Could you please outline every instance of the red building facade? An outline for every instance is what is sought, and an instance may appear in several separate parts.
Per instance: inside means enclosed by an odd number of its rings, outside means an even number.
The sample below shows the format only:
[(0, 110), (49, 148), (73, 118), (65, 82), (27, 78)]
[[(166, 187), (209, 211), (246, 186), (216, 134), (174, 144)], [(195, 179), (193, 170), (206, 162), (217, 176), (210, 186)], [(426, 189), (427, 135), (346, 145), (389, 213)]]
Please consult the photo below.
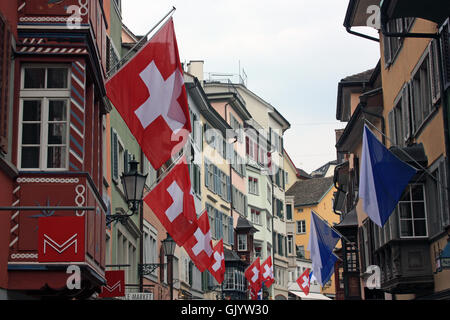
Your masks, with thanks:
[[(102, 199), (103, 170), (102, 165), (102, 118), (110, 110), (105, 100), (106, 32), (107, 27), (102, 1), (72, 0), (60, 1), (42, 0), (26, 1), (1, 1), (0, 13), (9, 35), (2, 31), (5, 38), (9, 40), (10, 55), (4, 53), (8, 45), (3, 45), (2, 72), (1, 134), (0, 179), (1, 186), (0, 207), (90, 207), (94, 210), (48, 210), (32, 211), (24, 210), (0, 211), (0, 288), (7, 296), (12, 292), (39, 298), (45, 296), (67, 296), (85, 298), (99, 291), (104, 281), (105, 265), (105, 216), (106, 206)], [(43, 244), (38, 241), (38, 219), (63, 216), (75, 216), (84, 217), (84, 260), (75, 262), (38, 263), (38, 248)], [(69, 265), (78, 265), (81, 271), (81, 289), (70, 290), (66, 284), (68, 277), (67, 269)]]

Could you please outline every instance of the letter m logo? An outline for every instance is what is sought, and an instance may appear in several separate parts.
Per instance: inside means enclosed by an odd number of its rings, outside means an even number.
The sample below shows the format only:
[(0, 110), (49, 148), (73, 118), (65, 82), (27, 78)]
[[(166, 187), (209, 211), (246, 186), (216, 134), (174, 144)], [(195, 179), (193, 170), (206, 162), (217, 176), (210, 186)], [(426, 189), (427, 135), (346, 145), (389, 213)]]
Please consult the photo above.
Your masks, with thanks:
[(71, 217), (50, 217), (40, 218), (38, 224), (38, 262), (85, 262), (85, 222), (84, 217)]

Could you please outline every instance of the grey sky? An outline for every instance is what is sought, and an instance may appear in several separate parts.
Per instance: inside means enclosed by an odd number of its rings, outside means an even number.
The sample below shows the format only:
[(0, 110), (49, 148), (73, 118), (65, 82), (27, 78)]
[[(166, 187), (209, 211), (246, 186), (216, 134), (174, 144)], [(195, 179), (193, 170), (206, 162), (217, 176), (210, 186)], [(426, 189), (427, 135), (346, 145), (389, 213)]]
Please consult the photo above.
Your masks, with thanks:
[(337, 83), (344, 77), (373, 68), (379, 59), (379, 47), (377, 43), (348, 34), (343, 26), (348, 0), (307, 1), (303, 0), (279, 0), (275, 1), (261, 0), (183, 0), (163, 1), (123, 0), (123, 22), (137, 35), (144, 34), (174, 6), (177, 8), (173, 17), (182, 62), (205, 60), (205, 72), (239, 73), (239, 63), (248, 76), (247, 87), (279, 110), (292, 126), (285, 134), (285, 148), (296, 165), (309, 173), (327, 162), (336, 159), (334, 129), (346, 126), (336, 120)]

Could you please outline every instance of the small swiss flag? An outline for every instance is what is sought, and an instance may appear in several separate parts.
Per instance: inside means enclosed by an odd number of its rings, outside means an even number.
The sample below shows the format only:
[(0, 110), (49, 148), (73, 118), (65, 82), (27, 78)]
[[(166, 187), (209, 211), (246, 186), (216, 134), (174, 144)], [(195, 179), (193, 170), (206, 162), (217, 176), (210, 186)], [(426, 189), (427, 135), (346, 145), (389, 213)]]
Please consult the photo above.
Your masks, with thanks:
[(260, 263), (260, 259), (259, 257), (246, 269), (245, 274), (245, 276), (248, 282), (250, 287), (253, 291), (254, 292), (259, 292), (261, 289), (262, 285), (262, 281)]
[(207, 210), (199, 217), (197, 224), (198, 224), (198, 228), (191, 237), (184, 245), (186, 251), (200, 272), (204, 272), (213, 262), (213, 252), (211, 234)]
[(220, 285), (224, 280), (225, 269), (224, 248), (223, 243), (223, 239), (222, 239), (215, 245), (213, 253), (213, 263), (208, 269), (211, 274), (217, 281)]
[(146, 45), (106, 83), (107, 96), (119, 113), (138, 142), (154, 169), (158, 169), (183, 147), (191, 130), (190, 119), (186, 92), (172, 17), (171, 17)]
[(308, 295), (310, 290), (310, 273), (309, 275), (310, 269), (307, 269), (296, 281), (298, 284), (300, 288), (305, 294), (306, 295)]
[(194, 200), (191, 191), (191, 185), (188, 167), (184, 155), (180, 160), (160, 183), (144, 198), (144, 202), (148, 205), (170, 235), (179, 246), (183, 246), (188, 239), (192, 236), (197, 229), (197, 219)]
[(261, 276), (265, 286), (268, 288), (275, 282), (273, 271), (273, 268), (271, 256), (269, 256), (266, 260), (261, 266)]

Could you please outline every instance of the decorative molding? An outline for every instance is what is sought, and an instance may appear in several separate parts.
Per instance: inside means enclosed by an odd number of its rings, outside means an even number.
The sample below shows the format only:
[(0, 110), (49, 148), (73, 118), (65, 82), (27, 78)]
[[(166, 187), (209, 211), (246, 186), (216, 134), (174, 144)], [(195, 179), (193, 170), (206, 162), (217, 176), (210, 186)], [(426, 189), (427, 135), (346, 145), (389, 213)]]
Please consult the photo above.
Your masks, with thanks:
[(14, 253), (16, 254), (11, 254), (10, 257), (12, 260), (17, 259), (38, 259), (38, 254), (28, 253), (20, 254), (22, 253)]
[(17, 183), (55, 183), (72, 184), (79, 183), (79, 179), (77, 178), (20, 178), (16, 179)]

